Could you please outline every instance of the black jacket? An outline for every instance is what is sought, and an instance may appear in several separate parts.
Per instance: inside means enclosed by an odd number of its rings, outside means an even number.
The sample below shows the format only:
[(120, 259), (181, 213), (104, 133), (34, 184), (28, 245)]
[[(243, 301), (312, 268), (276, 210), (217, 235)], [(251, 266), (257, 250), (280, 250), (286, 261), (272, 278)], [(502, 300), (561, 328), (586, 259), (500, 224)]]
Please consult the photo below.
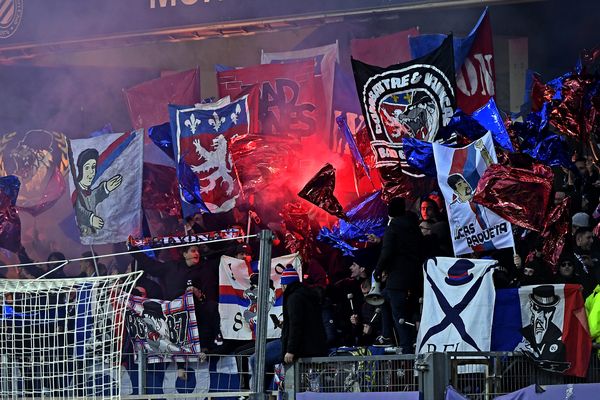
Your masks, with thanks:
[(384, 233), (381, 253), (377, 265), (375, 272), (375, 277), (380, 277), (382, 272), (386, 270), (388, 277), (386, 283), (386, 288), (397, 290), (405, 290), (414, 289), (418, 282), (418, 274), (422, 274), (420, 270), (423, 260), (423, 237), (417, 223), (409, 214), (392, 218)]
[(188, 280), (195, 287), (201, 290), (208, 300), (216, 301), (218, 296), (218, 275), (214, 269), (207, 265), (194, 265), (188, 267), (184, 261), (177, 261), (163, 262), (150, 258), (142, 253), (135, 253), (131, 255), (138, 261), (138, 267), (150, 275), (161, 278), (163, 284), (165, 289), (164, 300), (172, 300), (182, 295), (188, 286)]
[(282, 357), (287, 353), (293, 353), (295, 358), (304, 357), (325, 356), (327, 352), (325, 331), (323, 324), (321, 307), (319, 301), (319, 297), (317, 292), (299, 282), (295, 282), (287, 286), (284, 293), (283, 308), (283, 323), (281, 339), (282, 341)]

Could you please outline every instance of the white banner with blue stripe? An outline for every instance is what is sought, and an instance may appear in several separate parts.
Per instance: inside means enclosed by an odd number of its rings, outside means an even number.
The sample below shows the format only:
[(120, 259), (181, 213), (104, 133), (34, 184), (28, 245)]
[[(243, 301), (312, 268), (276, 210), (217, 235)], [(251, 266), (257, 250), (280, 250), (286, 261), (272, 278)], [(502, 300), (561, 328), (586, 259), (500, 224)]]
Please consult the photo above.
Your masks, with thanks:
[[(251, 276), (256, 272), (243, 260), (222, 255), (219, 270), (219, 310), (221, 321), (221, 331), (224, 339), (250, 340), (255, 338), (255, 328), (257, 313), (258, 287), (258, 276)], [(271, 259), (271, 271), (270, 292), (268, 301), (269, 305), (269, 315), (267, 333), (269, 338), (279, 338), (282, 330), (274, 323), (282, 318), (283, 295), (280, 284), (280, 277), (287, 264), (292, 264), (302, 279), (301, 261), (297, 253)]]

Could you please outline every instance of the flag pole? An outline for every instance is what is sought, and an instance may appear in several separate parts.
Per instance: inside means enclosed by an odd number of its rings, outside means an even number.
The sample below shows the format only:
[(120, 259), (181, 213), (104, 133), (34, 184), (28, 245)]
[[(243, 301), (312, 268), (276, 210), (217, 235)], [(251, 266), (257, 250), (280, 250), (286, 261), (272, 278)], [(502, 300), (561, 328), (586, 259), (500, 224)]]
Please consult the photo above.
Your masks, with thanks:
[(90, 244), (90, 249), (92, 254), (92, 258), (94, 265), (96, 273), (96, 276), (100, 276), (100, 275), (96, 259), (94, 249), (92, 244)]

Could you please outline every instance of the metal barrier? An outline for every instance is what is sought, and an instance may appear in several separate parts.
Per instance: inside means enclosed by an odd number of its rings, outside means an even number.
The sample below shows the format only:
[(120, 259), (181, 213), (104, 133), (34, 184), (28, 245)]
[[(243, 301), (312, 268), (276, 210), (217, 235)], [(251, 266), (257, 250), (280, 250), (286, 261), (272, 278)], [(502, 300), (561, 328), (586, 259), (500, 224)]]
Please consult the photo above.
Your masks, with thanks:
[(141, 353), (139, 354), (124, 354), (121, 378), (121, 398), (130, 400), (143, 399), (197, 399), (226, 397), (231, 398), (247, 397), (251, 395), (250, 385), (251, 377), (249, 366), (250, 355), (209, 355), (205, 361), (185, 363), (187, 379), (178, 379), (178, 366), (176, 362), (162, 363), (147, 363), (145, 359), (146, 355)]
[(477, 353), (477, 357), (473, 358), (473, 353), (448, 353), (448, 366), (450, 373), (450, 383), (458, 390), (470, 398), (483, 400), (492, 399), (497, 396), (515, 391), (532, 384), (547, 385), (577, 383), (600, 383), (600, 360), (595, 352), (591, 356), (587, 378), (579, 378), (545, 371), (538, 368), (525, 356), (517, 353), (507, 352), (494, 352), (492, 353)]
[(532, 384), (543, 385), (577, 383), (600, 383), (600, 359), (595, 352), (591, 357), (587, 378), (580, 378), (544, 371), (538, 368), (525, 356), (511, 352), (483, 352), (479, 353), (431, 353), (417, 356), (411, 355), (369, 356), (345, 356), (310, 358), (301, 359), (291, 368), (286, 371), (285, 391), (288, 399), (293, 400), (297, 393), (306, 392), (332, 393), (337, 392), (421, 392), (423, 400), (443, 399), (445, 388), (449, 383), (470, 399), (479, 400), (490, 400), (498, 396), (516, 391)]
[(296, 363), (292, 372), (286, 370), (286, 392), (289, 393), (290, 379), (293, 379), (294, 392), (306, 392), (304, 391), (331, 393), (336, 392), (390, 392), (419, 391), (419, 385), (415, 368), (415, 357), (411, 355), (384, 355), (382, 356), (344, 356), (309, 358), (301, 359)]

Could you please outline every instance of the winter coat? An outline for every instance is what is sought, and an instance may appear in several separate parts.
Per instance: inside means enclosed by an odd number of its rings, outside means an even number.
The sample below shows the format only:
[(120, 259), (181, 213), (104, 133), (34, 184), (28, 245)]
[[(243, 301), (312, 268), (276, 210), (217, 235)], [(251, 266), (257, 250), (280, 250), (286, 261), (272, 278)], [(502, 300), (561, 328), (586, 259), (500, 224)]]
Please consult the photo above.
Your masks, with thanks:
[(422, 249), (423, 251), (423, 236), (416, 222), (408, 214), (398, 217), (392, 218), (384, 233), (381, 253), (377, 265), (375, 272), (375, 277), (380, 277), (383, 271), (387, 272), (386, 288), (390, 289), (407, 291), (419, 286), (418, 275), (422, 275), (421, 268), (423, 260)]
[(283, 323), (281, 339), (282, 341), (282, 357), (287, 353), (294, 354), (295, 358), (306, 357), (325, 356), (327, 352), (325, 331), (323, 324), (321, 307), (318, 293), (314, 290), (305, 286), (299, 282), (295, 282), (287, 286), (284, 293), (283, 308)]

